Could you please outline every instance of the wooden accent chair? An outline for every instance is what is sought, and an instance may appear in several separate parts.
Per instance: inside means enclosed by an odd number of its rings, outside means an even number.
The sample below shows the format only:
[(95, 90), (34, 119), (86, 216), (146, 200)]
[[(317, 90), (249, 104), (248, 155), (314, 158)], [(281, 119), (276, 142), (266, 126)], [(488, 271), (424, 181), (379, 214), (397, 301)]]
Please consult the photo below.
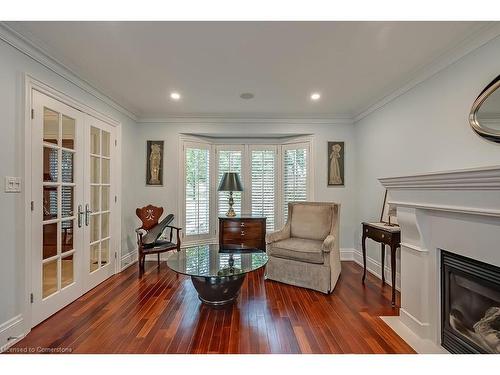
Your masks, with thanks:
[[(163, 207), (158, 207), (150, 205), (136, 209), (136, 214), (142, 223), (142, 226), (136, 229), (139, 257), (139, 268), (141, 275), (144, 271), (145, 255), (157, 254), (158, 264), (160, 264), (160, 254), (172, 250), (180, 251), (181, 242), (180, 237), (181, 228), (169, 225), (174, 220), (174, 215), (170, 214), (160, 221), (159, 220), (163, 213)], [(168, 227), (170, 230), (169, 239), (159, 238)], [(176, 230), (176, 243), (172, 242), (173, 238), (173, 230)]]

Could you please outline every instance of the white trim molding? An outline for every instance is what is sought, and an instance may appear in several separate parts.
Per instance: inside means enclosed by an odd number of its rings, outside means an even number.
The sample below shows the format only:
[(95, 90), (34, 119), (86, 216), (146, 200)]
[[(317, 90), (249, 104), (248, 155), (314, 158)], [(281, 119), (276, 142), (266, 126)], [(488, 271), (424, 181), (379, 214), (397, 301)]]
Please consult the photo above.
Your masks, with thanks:
[(438, 190), (500, 190), (500, 166), (490, 166), (488, 167), (474, 168), (439, 172), (435, 172), (406, 176), (379, 178), (379, 180), (387, 189)]
[(138, 253), (137, 249), (134, 249), (121, 257), (119, 273), (123, 271), (134, 264), (138, 261)]
[(391, 323), (400, 324), (415, 334), (421, 342), (430, 341), (437, 348), (441, 343), (441, 251), (443, 250), (500, 267), (500, 254), (497, 250), (500, 239), (500, 166), (486, 166), (486, 167), (430, 173), (398, 177), (384, 178), (378, 179), (388, 190), (388, 202), (397, 207), (398, 222), (401, 228), (401, 301), (400, 316)]
[[(21, 310), (23, 318), (19, 324), (23, 324), (23, 330), (29, 332), (32, 327), (32, 305), (30, 302), (30, 295), (33, 290), (32, 279), (31, 257), (32, 245), (31, 241), (32, 229), (31, 195), (32, 187), (32, 168), (31, 164), (32, 140), (32, 124), (31, 111), (33, 107), (32, 91), (35, 90), (51, 97), (86, 114), (96, 118), (116, 128), (117, 156), (116, 164), (114, 170), (116, 180), (121, 182), (121, 123), (118, 121), (94, 109), (78, 100), (55, 88), (48, 85), (26, 73), (24, 73), (24, 116), (23, 120), (24, 124), (24, 148), (22, 151), (24, 158), (24, 187), (23, 191), (24, 197), (24, 265), (23, 269), (24, 275), (24, 286), (19, 309)], [(121, 191), (116, 191), (116, 210), (117, 217), (121, 217)], [(115, 228), (117, 235), (117, 239), (121, 239), (121, 221), (117, 219)], [(121, 246), (117, 246), (118, 259), (121, 259)], [(121, 265), (115, 265), (114, 274), (120, 271)], [(0, 36), (1, 38), (2, 25), (0, 22)]]
[(0, 353), (4, 352), (13, 345), (20, 340), (25, 337), (28, 332), (25, 332), (23, 326), (23, 316), (20, 314), (8, 320), (0, 325)]
[[(341, 261), (353, 261), (357, 264), (363, 267), (362, 252), (356, 249), (352, 248), (341, 248), (340, 251), (340, 255)], [(382, 279), (381, 270), (381, 263), (367, 255), (367, 271), (373, 275), (381, 280)], [(388, 260), (384, 267), (384, 273), (385, 283), (392, 287), (392, 283), (391, 274), (390, 261)], [(400, 273), (396, 271), (396, 288), (399, 292), (400, 288)]]
[(252, 115), (248, 114), (242, 114), (238, 117), (233, 114), (229, 116), (223, 114), (213, 115), (208, 114), (204, 115), (198, 114), (197, 115), (175, 116), (158, 117), (158, 118), (139, 117), (136, 122), (139, 124), (202, 124), (215, 125), (226, 124), (237, 125), (260, 124), (276, 124), (299, 125), (324, 124), (331, 125), (338, 125), (353, 124), (353, 120), (348, 116), (335, 116), (315, 117), (311, 115), (302, 117), (291, 117), (285, 114), (279, 115), (272, 115), (263, 116), (256, 114)]
[(89, 94), (133, 120), (137, 122), (137, 116), (108, 96), (103, 94), (101, 91), (79, 76), (66, 66), (27, 38), (14, 30), (4, 22), (0, 22), (0, 39), (28, 57), (32, 59), (69, 82), (73, 84)]
[(500, 35), (500, 25), (496, 22), (489, 22), (478, 29), (457, 45), (453, 46), (444, 52), (433, 61), (410, 74), (410, 78), (403, 81), (393, 87), (393, 90), (388, 92), (377, 100), (374, 101), (364, 109), (353, 116), (353, 121), (357, 122), (386, 105), (446, 68)]
[(352, 124), (359, 121), (373, 112), (381, 108), (429, 78), (500, 35), (500, 25), (496, 22), (488, 22), (476, 29), (462, 41), (446, 50), (430, 63), (412, 72), (387, 90), (383, 95), (372, 99), (370, 104), (364, 108), (358, 108), (354, 115), (343, 113), (338, 114), (300, 115), (291, 116), (286, 114), (250, 113), (231, 114), (233, 115), (204, 113), (194, 114), (175, 114), (158, 117), (137, 116), (137, 110), (131, 110), (106, 94), (94, 84), (89, 82), (77, 74), (68, 66), (62, 63), (57, 57), (52, 55), (37, 42), (16, 31), (5, 22), (0, 22), (0, 39), (27, 56), (45, 67), (138, 123), (161, 123), (165, 124), (194, 123), (205, 123), (209, 124), (232, 123), (246, 124), (250, 122), (300, 124)]

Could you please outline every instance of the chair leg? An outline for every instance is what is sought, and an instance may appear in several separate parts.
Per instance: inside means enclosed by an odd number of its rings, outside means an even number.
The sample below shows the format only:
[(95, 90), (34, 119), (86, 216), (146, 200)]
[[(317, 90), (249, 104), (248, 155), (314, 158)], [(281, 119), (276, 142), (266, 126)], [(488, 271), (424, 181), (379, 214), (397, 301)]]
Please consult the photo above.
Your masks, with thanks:
[(157, 261), (159, 267), (160, 264), (160, 253), (158, 253), (157, 256)]
[(144, 255), (140, 254), (139, 259), (139, 268), (140, 274), (144, 273), (145, 257)]

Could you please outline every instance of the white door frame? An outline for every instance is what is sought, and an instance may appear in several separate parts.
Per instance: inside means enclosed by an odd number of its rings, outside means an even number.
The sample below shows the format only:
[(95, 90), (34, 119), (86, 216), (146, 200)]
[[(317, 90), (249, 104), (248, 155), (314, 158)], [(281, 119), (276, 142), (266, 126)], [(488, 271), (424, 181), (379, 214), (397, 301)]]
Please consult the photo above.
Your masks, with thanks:
[[(32, 312), (31, 299), (32, 279), (31, 275), (32, 259), (31, 255), (32, 251), (32, 243), (31, 238), (32, 232), (31, 198), (32, 183), (31, 172), (32, 131), (31, 133), (32, 121), (31, 116), (33, 107), (32, 96), (32, 90), (36, 90), (61, 102), (107, 123), (116, 128), (116, 137), (117, 141), (116, 152), (117, 157), (115, 171), (116, 174), (115, 179), (117, 187), (122, 186), (121, 181), (121, 123), (114, 119), (96, 110), (76, 99), (48, 85), (28, 74), (24, 72), (24, 150), (23, 154), (24, 158), (24, 184), (23, 188), (24, 200), (24, 257), (23, 261), (24, 265), (24, 287), (23, 294), (21, 298), (21, 309), (23, 318), (23, 330), (24, 334), (28, 334), (32, 327)], [(116, 216), (120, 219), (115, 221), (114, 228), (117, 238), (121, 240), (121, 194), (118, 190), (116, 196)], [(118, 249), (117, 259), (114, 273), (121, 272), (121, 254), (122, 250), (120, 245)], [(21, 276), (18, 280), (22, 280)]]

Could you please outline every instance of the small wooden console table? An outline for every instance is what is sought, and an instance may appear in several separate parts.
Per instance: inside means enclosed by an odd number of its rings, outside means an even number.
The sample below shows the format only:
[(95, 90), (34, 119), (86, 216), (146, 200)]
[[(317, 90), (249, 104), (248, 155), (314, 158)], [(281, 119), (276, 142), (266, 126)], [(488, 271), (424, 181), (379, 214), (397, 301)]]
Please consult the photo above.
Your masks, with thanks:
[(396, 251), (399, 246), (400, 248), (401, 236), (400, 226), (390, 226), (383, 222), (377, 223), (372, 223), (362, 222), (362, 241), (363, 263), (364, 270), (362, 282), (365, 283), (366, 271), (366, 238), (369, 238), (381, 244), (381, 266), (382, 282), (385, 283), (384, 267), (385, 257), (385, 245), (389, 245), (391, 252), (391, 270), (392, 292), (392, 306), (395, 306), (396, 300), (395, 296), (396, 284)]

